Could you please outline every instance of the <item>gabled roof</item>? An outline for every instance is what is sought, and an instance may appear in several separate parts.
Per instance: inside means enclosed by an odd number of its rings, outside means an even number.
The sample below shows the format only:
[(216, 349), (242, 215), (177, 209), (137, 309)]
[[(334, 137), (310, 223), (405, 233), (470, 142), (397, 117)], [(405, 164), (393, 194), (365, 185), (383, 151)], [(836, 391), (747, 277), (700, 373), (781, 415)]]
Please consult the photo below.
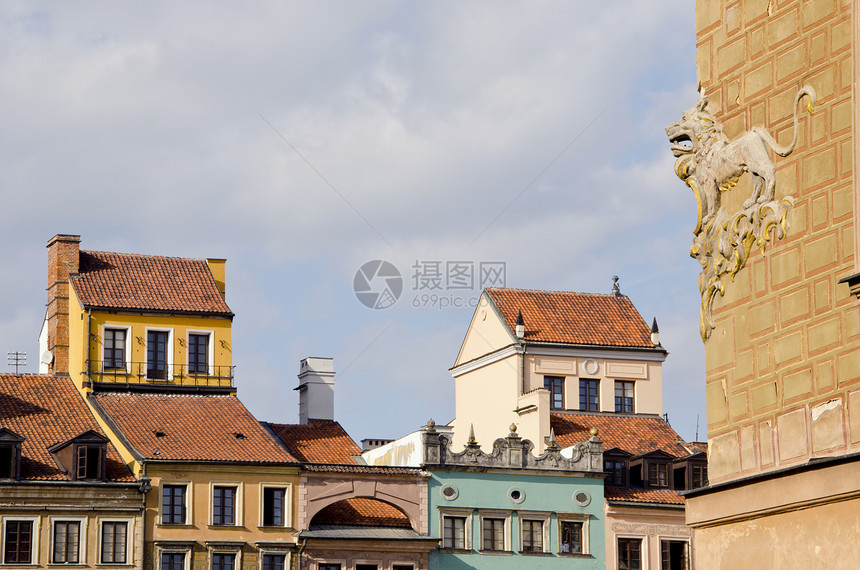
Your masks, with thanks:
[[(27, 480), (67, 481), (68, 477), (62, 473), (48, 449), (91, 431), (101, 437), (105, 435), (69, 377), (31, 374), (0, 374), (0, 426), (24, 438), (21, 444), (21, 478)], [(106, 460), (107, 481), (133, 482), (134, 478), (113, 446), (108, 442)]]
[(158, 393), (95, 393), (91, 396), (139, 455), (148, 460), (233, 463), (296, 463), (295, 458), (288, 453), (249, 412), (237, 397), (230, 395), (169, 394)]
[(315, 463), (354, 464), (353, 456), (361, 455), (361, 450), (337, 421), (323, 420), (310, 420), (310, 424), (267, 424), (270, 428), (283, 442), (294, 457), (303, 462)]
[(215, 314), (232, 317), (232, 313), (225, 301), (205, 260), (132, 254), (90, 251), (81, 251), (79, 257), (79, 274), (70, 276), (70, 280), (79, 299), (84, 306), (96, 308)]
[(632, 416), (609, 414), (588, 414), (565, 412), (550, 413), (550, 423), (555, 435), (556, 441), (564, 448), (589, 439), (591, 428), (598, 428), (598, 437), (602, 440), (604, 449), (618, 448), (634, 456), (658, 450), (662, 451), (673, 457), (683, 457), (690, 454), (682, 444), (682, 439), (663, 418), (646, 416)]
[(525, 330), (524, 341), (531, 342), (655, 349), (651, 339), (651, 330), (627, 296), (620, 295), (515, 289), (487, 288), (485, 292), (497, 308), (510, 330), (515, 332), (518, 313), (522, 312)]

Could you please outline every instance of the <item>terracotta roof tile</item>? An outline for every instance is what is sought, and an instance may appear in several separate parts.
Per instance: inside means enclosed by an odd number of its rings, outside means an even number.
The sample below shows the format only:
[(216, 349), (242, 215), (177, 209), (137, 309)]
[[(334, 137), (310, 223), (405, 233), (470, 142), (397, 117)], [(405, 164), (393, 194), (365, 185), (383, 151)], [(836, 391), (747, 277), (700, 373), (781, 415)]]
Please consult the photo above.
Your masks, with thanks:
[(524, 341), (619, 347), (652, 348), (650, 328), (642, 318), (628, 297), (602, 294), (514, 289), (489, 288), (485, 291), (500, 312), (511, 331), (515, 331), (518, 312), (522, 311), (525, 328)]
[(658, 503), (661, 504), (670, 504), (685, 505), (685, 499), (675, 491), (664, 489), (649, 489), (613, 487), (607, 486), (604, 491), (605, 499), (610, 502)]
[(311, 522), (311, 526), (328, 525), (361, 526), (411, 528), (408, 518), (396, 508), (381, 501), (365, 498), (349, 498), (335, 503), (324, 508), (316, 514)]
[(396, 476), (407, 475), (412, 476), (421, 475), (425, 473), (421, 468), (413, 467), (377, 466), (324, 463), (321, 464), (313, 463), (302, 465), (302, 469), (306, 471), (329, 473), (347, 473), (370, 474), (385, 476)]
[[(48, 449), (51, 445), (66, 442), (90, 430), (105, 436), (84, 400), (68, 377), (30, 374), (0, 374), (0, 427), (8, 429), (25, 438), (22, 444), (21, 476), (25, 480), (53, 480), (65, 481), (69, 478), (61, 472)], [(108, 480), (126, 482), (135, 480), (114, 447), (108, 442), (106, 462)]]
[(218, 288), (205, 260), (107, 252), (81, 251), (79, 258), (79, 274), (70, 280), (81, 302), (86, 306), (133, 310), (148, 310), (233, 315)]
[(271, 429), (284, 443), (295, 458), (302, 462), (317, 463), (355, 464), (353, 457), (361, 454), (361, 450), (337, 421), (319, 420), (311, 420), (309, 424), (268, 424)]
[(663, 419), (655, 417), (606, 414), (594, 414), (560, 413), (550, 414), (550, 423), (558, 443), (564, 448), (586, 440), (590, 437), (590, 428), (598, 428), (598, 436), (602, 441), (604, 450), (618, 448), (634, 456), (656, 450), (661, 450), (675, 457), (689, 456), (687, 449), (678, 442), (683, 440)]
[(247, 410), (238, 398), (232, 395), (206, 395), (139, 393), (95, 393), (95, 400), (115, 423), (134, 448), (147, 459), (158, 460), (229, 462), (291, 463), (296, 461)]

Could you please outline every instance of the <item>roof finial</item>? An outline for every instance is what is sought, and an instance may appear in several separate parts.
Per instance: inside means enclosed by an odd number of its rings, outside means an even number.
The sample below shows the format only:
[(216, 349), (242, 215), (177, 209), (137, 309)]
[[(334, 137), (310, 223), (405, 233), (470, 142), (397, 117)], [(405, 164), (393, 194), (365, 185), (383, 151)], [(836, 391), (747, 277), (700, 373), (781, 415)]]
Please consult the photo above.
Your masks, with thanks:
[(477, 445), (477, 441), (475, 437), (474, 429), (474, 425), (470, 423), (470, 432), (467, 444), (470, 445)]
[(523, 316), (521, 310), (518, 310), (518, 313), (516, 323), (516, 335), (518, 339), (522, 340), (524, 337), (524, 321)]
[(619, 279), (618, 275), (613, 275), (612, 278), (613, 284), (612, 288), (611, 293), (616, 296), (621, 296), (620, 288), (618, 283)]
[(556, 441), (554, 432), (554, 428), (551, 427), (548, 444), (546, 449), (556, 451), (560, 449), (560, 447)]

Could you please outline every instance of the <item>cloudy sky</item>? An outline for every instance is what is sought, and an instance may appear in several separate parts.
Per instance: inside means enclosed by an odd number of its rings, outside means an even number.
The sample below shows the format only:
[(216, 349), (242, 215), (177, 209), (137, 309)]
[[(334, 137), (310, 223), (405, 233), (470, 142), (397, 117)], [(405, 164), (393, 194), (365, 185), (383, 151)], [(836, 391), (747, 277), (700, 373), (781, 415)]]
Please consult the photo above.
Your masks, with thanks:
[[(638, 0), (619, 2), (351, 2), (311, 2), (205, 3), (72, 3), (4, 2), (0, 8), (0, 190), (0, 299), (0, 351), (27, 350), (30, 370), (37, 370), (39, 332), (46, 299), (46, 241), (56, 233), (80, 233), (84, 249), (196, 257), (227, 257), (227, 301), (235, 313), (233, 343), (239, 396), (261, 420), (297, 421), (296, 373), (303, 356), (332, 356), (337, 370), (336, 415), (354, 438), (401, 436), (432, 418), (445, 423), (454, 415), (452, 365), (473, 311), (467, 305), (478, 296), (480, 263), (504, 263), (506, 286), (609, 293), (614, 274), (648, 323), (656, 315), (669, 356), (664, 366), (664, 404), (671, 423), (686, 439), (705, 438), (703, 348), (698, 336), (697, 264), (688, 255), (696, 203), (675, 175), (663, 128), (696, 100), (693, 3)], [(367, 260), (388, 260), (403, 274), (403, 292), (394, 306), (373, 310), (359, 303), (353, 291), (355, 273)], [(475, 269), (474, 289), (421, 289), (415, 282), (437, 263), (469, 262)]]

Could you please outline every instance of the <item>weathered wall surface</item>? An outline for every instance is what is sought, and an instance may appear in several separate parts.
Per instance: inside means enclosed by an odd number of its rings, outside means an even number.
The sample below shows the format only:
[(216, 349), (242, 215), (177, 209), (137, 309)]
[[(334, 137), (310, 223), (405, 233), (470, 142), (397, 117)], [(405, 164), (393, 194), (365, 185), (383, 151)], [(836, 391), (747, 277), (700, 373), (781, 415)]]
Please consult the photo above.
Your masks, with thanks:
[[(772, 242), (764, 257), (757, 250), (714, 304), (715, 329), (706, 343), (707, 408), (710, 444), (710, 479), (713, 484), (805, 462), (811, 458), (860, 451), (860, 308), (846, 285), (837, 282), (855, 272), (855, 202), (853, 132), (856, 111), (852, 101), (854, 66), (852, 2), (847, 0), (697, 0), (697, 63), (699, 80), (710, 106), (730, 141), (757, 125), (763, 127), (785, 146), (793, 136), (794, 99), (801, 86), (812, 85), (818, 96), (812, 117), (801, 107), (797, 148), (787, 157), (774, 156), (777, 200), (790, 195), (795, 201), (786, 238)], [(727, 211), (737, 210), (752, 190), (747, 174), (735, 188), (722, 196)]]

